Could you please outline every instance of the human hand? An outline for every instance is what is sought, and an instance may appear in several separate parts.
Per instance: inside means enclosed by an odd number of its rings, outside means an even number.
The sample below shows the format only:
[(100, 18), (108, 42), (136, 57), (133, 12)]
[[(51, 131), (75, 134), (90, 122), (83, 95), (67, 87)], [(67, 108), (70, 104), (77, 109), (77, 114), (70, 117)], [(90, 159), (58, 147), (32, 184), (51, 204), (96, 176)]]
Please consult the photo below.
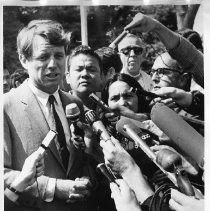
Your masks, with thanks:
[(198, 173), (198, 167), (196, 163), (192, 161), (193, 163), (193, 165), (187, 161), (184, 157), (173, 148), (169, 146), (165, 145), (155, 145), (151, 147), (150, 147), (153, 152), (154, 150), (155, 154), (161, 153), (161, 150), (166, 149), (170, 150), (176, 153), (181, 159), (181, 165), (185, 171), (193, 175), (197, 175)]
[(102, 147), (105, 159), (106, 164), (111, 168), (113, 172), (121, 175), (125, 173), (130, 170), (130, 169), (136, 165), (135, 162), (129, 154), (120, 144), (118, 140), (112, 137), (111, 136), (111, 140), (106, 140), (108, 141), (101, 140), (100, 142), (100, 146)]
[(138, 32), (149, 32), (155, 29), (156, 26), (158, 22), (154, 19), (146, 15), (144, 15), (141, 13), (137, 13), (134, 17), (131, 23), (130, 23), (123, 29), (126, 30), (130, 31), (131, 29)]
[(83, 177), (81, 178), (76, 178), (75, 180), (71, 180), (57, 179), (56, 182), (55, 193), (55, 197), (64, 200), (66, 200), (67, 203), (71, 203), (82, 200), (89, 196), (92, 187), (92, 183), (91, 183), (89, 178), (87, 177)]
[(71, 133), (72, 135), (71, 140), (76, 148), (78, 149), (90, 151), (90, 149), (92, 146), (92, 141), (93, 141), (95, 137), (92, 129), (89, 125), (79, 121), (75, 124), (77, 124), (77, 127), (79, 127), (84, 135), (83, 136), (77, 135), (75, 133), (75, 127), (72, 123), (70, 126)]
[(114, 183), (110, 183), (110, 188), (112, 193), (111, 196), (114, 199), (116, 207), (118, 211), (131, 211), (129, 210), (136, 211), (140, 211), (141, 209), (139, 205), (135, 195), (133, 191), (129, 188), (128, 184), (123, 180), (117, 180), (118, 185), (119, 183), (119, 187)]
[[(160, 99), (161, 102), (170, 107), (169, 105), (173, 101), (179, 105), (180, 106), (185, 107), (189, 107), (191, 105), (192, 101), (192, 94), (191, 92), (187, 92), (181, 89), (173, 87), (163, 87), (157, 90), (153, 91), (154, 93), (160, 96), (163, 96), (168, 98), (170, 98), (165, 100), (161, 99), (163, 100)], [(169, 102), (169, 99), (171, 100)]]
[(35, 182), (36, 178), (44, 174), (44, 167), (45, 169), (44, 160), (44, 154), (38, 150), (34, 152), (31, 155), (27, 157), (25, 161), (22, 169), (20, 173), (17, 178), (13, 181), (12, 186), (14, 187), (18, 187), (18, 191), (22, 191), (27, 187), (31, 185)]
[(171, 199), (169, 200), (169, 204), (172, 209), (178, 211), (200, 211), (204, 210), (204, 199), (196, 199), (193, 197), (188, 196), (174, 189), (171, 189)]

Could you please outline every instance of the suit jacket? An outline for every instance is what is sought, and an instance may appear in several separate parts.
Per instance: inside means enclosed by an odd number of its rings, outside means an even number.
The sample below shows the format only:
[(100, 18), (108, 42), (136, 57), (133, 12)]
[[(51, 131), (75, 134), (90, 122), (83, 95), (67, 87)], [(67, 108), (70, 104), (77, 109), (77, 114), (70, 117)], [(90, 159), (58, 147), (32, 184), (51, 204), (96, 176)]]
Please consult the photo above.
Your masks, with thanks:
[[(21, 170), (25, 160), (32, 152), (36, 151), (49, 131), (50, 129), (44, 115), (36, 98), (26, 82), (24, 82), (21, 86), (4, 95), (4, 172), (4, 181), (5, 187), (10, 184)], [(86, 164), (84, 153), (78, 150), (70, 142), (70, 154), (68, 170), (65, 170), (63, 166), (54, 141), (51, 142), (47, 155), (45, 158), (45, 171), (44, 175), (38, 178), (38, 189), (36, 183), (25, 190), (19, 199), (19, 203), (23, 210), (38, 210), (36, 209), (55, 211), (59, 210), (63, 211), (68, 210), (68, 211), (75, 210), (94, 210), (94, 205), (92, 197), (88, 200), (71, 204), (67, 204), (64, 200), (55, 199), (51, 202), (45, 202), (40, 198), (43, 198), (49, 177), (61, 179), (75, 179), (76, 177), (89, 176), (89, 171), (84, 171), (85, 168), (90, 168)], [(77, 103), (81, 111), (83, 111), (83, 107), (80, 101), (76, 98), (64, 92), (59, 90), (60, 97), (64, 108), (70, 103)]]

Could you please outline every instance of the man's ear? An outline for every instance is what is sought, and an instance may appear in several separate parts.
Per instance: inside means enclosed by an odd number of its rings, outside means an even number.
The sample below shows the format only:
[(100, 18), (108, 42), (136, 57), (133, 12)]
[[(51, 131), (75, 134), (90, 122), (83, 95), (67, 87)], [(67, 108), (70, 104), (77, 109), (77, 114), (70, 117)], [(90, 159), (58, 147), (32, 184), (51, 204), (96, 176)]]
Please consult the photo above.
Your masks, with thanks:
[(191, 77), (190, 73), (184, 73), (181, 75), (181, 79), (180, 84), (181, 88), (185, 88), (185, 87), (188, 83), (190, 79), (191, 81)]
[(27, 70), (28, 70), (28, 61), (24, 55), (20, 54), (19, 57), (19, 59), (23, 67)]

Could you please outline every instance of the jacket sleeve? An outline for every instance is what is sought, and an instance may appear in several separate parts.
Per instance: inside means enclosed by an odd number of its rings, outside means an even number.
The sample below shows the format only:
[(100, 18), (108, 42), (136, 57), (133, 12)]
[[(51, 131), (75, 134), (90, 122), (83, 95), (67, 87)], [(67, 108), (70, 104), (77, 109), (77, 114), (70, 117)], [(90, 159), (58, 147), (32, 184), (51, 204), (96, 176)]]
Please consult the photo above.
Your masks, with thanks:
[(169, 51), (169, 53), (172, 57), (172, 58), (176, 59), (183, 68), (187, 71), (192, 73), (194, 77), (194, 79), (200, 86), (204, 87), (204, 58), (202, 53), (198, 50), (188, 41), (185, 38), (181, 37), (180, 36), (180, 41), (178, 46), (175, 48)]
[[(15, 170), (12, 163), (14, 154), (13, 153), (13, 147), (12, 149), (13, 143), (12, 145), (13, 140), (11, 136), (11, 129), (12, 125), (10, 121), (11, 121), (5, 112), (4, 113), (4, 188), (5, 188), (10, 185), (19, 174), (21, 170), (22, 169), (17, 169)], [(45, 190), (49, 177), (44, 176), (40, 176), (34, 184), (26, 189), (21, 195), (18, 200), (19, 204), (22, 205), (31, 207), (35, 207), (39, 208), (40, 206), (41, 200), (44, 196), (45, 192)]]

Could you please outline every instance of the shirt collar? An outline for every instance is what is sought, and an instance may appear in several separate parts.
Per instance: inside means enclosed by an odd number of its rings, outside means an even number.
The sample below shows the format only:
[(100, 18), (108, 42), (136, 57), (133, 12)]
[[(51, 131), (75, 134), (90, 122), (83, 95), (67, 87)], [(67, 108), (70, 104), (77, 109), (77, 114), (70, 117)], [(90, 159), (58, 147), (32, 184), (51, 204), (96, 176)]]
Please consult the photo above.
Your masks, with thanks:
[(134, 76), (130, 74), (127, 70), (123, 69), (122, 69), (121, 73), (127, 74), (136, 79), (137, 78), (141, 77), (142, 73), (142, 70), (140, 69), (138, 74)]
[(41, 103), (42, 105), (46, 107), (48, 102), (48, 99), (50, 95), (54, 95), (55, 98), (57, 103), (60, 105), (61, 105), (61, 101), (59, 96), (58, 89), (52, 94), (47, 94), (49, 93), (44, 92), (33, 85), (33, 84), (29, 78), (28, 83), (28, 84), (32, 91)]

